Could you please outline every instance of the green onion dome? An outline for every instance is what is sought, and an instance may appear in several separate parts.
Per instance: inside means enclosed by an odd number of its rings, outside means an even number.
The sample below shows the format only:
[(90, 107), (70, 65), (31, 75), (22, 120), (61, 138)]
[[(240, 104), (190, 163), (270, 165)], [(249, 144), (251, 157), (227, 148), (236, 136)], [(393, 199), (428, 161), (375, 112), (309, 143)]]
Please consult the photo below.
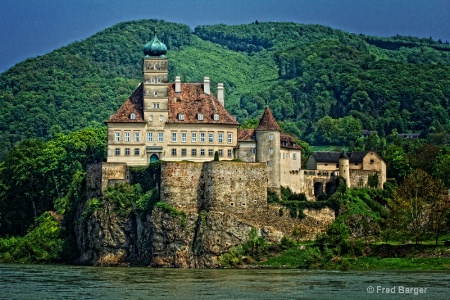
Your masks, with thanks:
[(147, 56), (155, 56), (159, 57), (165, 55), (167, 51), (167, 49), (166, 45), (159, 40), (156, 35), (156, 30), (155, 28), (154, 35), (154, 36), (151, 41), (144, 46), (144, 55)]

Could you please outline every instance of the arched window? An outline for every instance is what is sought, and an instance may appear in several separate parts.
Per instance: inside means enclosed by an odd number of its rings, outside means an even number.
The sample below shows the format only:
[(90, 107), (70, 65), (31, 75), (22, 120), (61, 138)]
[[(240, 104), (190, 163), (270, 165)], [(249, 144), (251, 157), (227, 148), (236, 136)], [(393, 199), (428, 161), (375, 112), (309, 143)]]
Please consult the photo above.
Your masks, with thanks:
[(203, 115), (202, 114), (198, 114), (197, 117), (198, 120), (201, 121), (203, 120)]
[(136, 114), (135, 113), (131, 113), (130, 115), (130, 119), (133, 120), (137, 119), (136, 118)]

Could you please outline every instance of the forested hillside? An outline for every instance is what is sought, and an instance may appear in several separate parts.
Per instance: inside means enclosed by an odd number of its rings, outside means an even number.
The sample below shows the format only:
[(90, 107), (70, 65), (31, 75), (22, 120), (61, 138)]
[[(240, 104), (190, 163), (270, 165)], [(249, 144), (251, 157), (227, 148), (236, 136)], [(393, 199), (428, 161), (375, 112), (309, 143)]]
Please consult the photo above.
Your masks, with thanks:
[[(425, 135), (429, 132), (449, 132), (450, 70), (450, 46), (445, 42), (407, 37), (382, 38), (351, 34), (324, 26), (289, 23), (256, 23), (235, 26), (219, 25), (198, 27), (193, 31), (186, 25), (154, 20), (144, 20), (121, 23), (106, 29), (85, 40), (71, 44), (40, 57), (29, 59), (0, 74), (0, 134), (0, 159), (4, 156), (15, 143), (27, 138), (49, 138), (60, 132), (64, 134), (87, 127), (99, 127), (127, 98), (141, 81), (141, 62), (143, 45), (150, 40), (153, 28), (157, 28), (159, 38), (169, 47), (170, 69), (170, 81), (178, 74), (186, 82), (201, 81), (205, 75), (211, 78), (213, 88), (219, 82), (224, 82), (226, 90), (226, 107), (242, 122), (259, 116), (266, 105), (270, 105), (277, 119), (283, 121), (286, 130), (312, 143), (344, 143), (358, 136), (361, 129), (376, 130), (383, 136), (395, 129), (399, 132), (420, 131)], [(338, 142), (326, 139), (329, 118), (345, 127), (342, 132), (348, 134)]]

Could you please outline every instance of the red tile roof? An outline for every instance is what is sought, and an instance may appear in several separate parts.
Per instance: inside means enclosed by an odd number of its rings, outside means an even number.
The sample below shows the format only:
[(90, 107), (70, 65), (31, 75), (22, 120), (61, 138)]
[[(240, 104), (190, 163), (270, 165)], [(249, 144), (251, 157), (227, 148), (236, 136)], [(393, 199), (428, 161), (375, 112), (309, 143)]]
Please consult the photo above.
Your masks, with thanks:
[[(233, 116), (231, 116), (214, 95), (206, 95), (203, 91), (203, 84), (199, 83), (187, 84), (188, 83), (181, 84), (181, 93), (175, 93), (174, 87), (175, 83), (169, 83), (168, 88), (169, 108), (168, 123), (181, 123), (216, 124), (239, 125)], [(116, 113), (112, 115), (105, 123), (126, 122), (145, 122), (143, 114), (143, 85), (141, 84), (132, 95), (119, 109)], [(131, 112), (136, 114), (136, 119), (131, 121), (130, 117)], [(184, 119), (179, 121), (178, 114), (184, 113)], [(198, 120), (198, 114), (203, 114), (203, 120)], [(214, 115), (218, 115), (218, 121), (214, 120)]]
[[(181, 93), (175, 93), (175, 83), (170, 83), (168, 87), (169, 111), (168, 123), (186, 123), (209, 124), (216, 124), (239, 125), (239, 123), (229, 113), (216, 98), (213, 94), (209, 95), (203, 93), (203, 83), (181, 83)], [(184, 114), (184, 120), (179, 120), (178, 116), (180, 113)], [(198, 120), (198, 115), (203, 114), (203, 120)], [(214, 115), (217, 114), (219, 118), (216, 122), (214, 119)]]
[(256, 141), (255, 132), (255, 130), (253, 129), (238, 129), (238, 141)]
[[(126, 102), (119, 108), (117, 112), (110, 117), (105, 123), (127, 122), (138, 123), (145, 122), (143, 114), (143, 85), (141, 84), (134, 92)], [(131, 112), (137, 116), (134, 120), (130, 119)]]
[(283, 133), (281, 133), (280, 136), (281, 147), (283, 148), (300, 149), (301, 149), (301, 147), (291, 135)]
[(267, 106), (262, 117), (261, 118), (258, 126), (255, 130), (268, 131), (280, 131), (281, 133), (281, 130), (272, 114), (272, 113), (269, 107)]

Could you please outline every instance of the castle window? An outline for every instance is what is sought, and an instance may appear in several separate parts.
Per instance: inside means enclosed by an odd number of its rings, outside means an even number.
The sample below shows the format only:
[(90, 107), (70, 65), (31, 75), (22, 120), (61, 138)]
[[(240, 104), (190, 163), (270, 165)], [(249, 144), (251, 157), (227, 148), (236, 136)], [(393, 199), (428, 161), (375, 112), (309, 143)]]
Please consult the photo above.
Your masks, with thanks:
[(337, 162), (336, 167), (337, 168), (339, 168), (339, 164)]
[(151, 83), (155, 83), (155, 79), (153, 78), (151, 78)]
[(228, 143), (231, 144), (232, 142), (232, 133), (228, 133)]
[(208, 149), (208, 156), (213, 156), (214, 154), (214, 153), (213, 149)]
[(120, 141), (120, 132), (115, 132), (115, 140), (116, 142)]
[(197, 154), (197, 149), (191, 149), (191, 156), (196, 156)]
[(218, 150), (218, 154), (221, 158), (223, 155), (223, 150)]
[(159, 118), (159, 122), (163, 122), (163, 120), (164, 120), (162, 115), (160, 115)]
[(182, 134), (181, 138), (183, 138), (181, 140), (183, 143), (187, 142), (187, 133), (185, 132), (180, 133)]
[(153, 115), (150, 115), (149, 117), (149, 121), (152, 122), (153, 120)]
[(186, 148), (182, 148), (181, 151), (181, 156), (186, 156), (187, 154), (187, 149)]
[(297, 156), (295, 152), (293, 155), (293, 159), (296, 160), (297, 158)]
[(134, 150), (134, 154), (135, 156), (139, 156), (140, 154), (140, 149), (139, 148), (135, 148)]
[(172, 132), (172, 142), (177, 142), (177, 133), (176, 132)]
[(269, 134), (269, 140), (273, 140), (273, 134)]
[(140, 132), (134, 132), (134, 140), (135, 142), (139, 142), (140, 140)]
[(172, 148), (171, 151), (171, 155), (173, 156), (177, 156), (177, 149), (176, 148)]
[(136, 114), (135, 113), (131, 113), (130, 115), (130, 119), (133, 120), (137, 119), (136, 118)]
[(164, 142), (164, 139), (163, 132), (158, 132), (158, 142)]
[(130, 132), (125, 132), (125, 141), (128, 142), (130, 141)]
[(178, 120), (184, 120), (184, 114), (183, 113), (179, 113), (178, 116)]
[(200, 133), (200, 142), (203, 142), (201, 143), (205, 142), (205, 133)]
[(115, 148), (115, 155), (118, 156), (119, 156), (121, 151), (120, 152), (120, 148)]
[(158, 77), (157, 82), (160, 83), (161, 83), (161, 78)]
[(232, 151), (230, 148), (228, 151), (228, 157), (232, 157)]
[(253, 155), (254, 154), (256, 153), (256, 148), (252, 148), (251, 150)]
[(218, 136), (218, 141), (219, 143), (223, 143), (223, 133), (219, 133)]
[(357, 162), (353, 164), (356, 166), (359, 164)]
[(193, 143), (196, 143), (197, 141), (197, 133), (196, 132), (192, 132), (192, 134), (191, 139)]
[(293, 143), (292, 146), (295, 147), (296, 147), (296, 143)]
[(159, 109), (160, 108), (160, 104), (155, 102), (154, 104), (153, 102), (153, 108), (155, 109)]
[(158, 96), (158, 92), (156, 91), (154, 91), (154, 96)]
[(153, 133), (152, 132), (148, 132), (148, 142), (153, 142)]
[(271, 166), (270, 161), (267, 161), (266, 163), (268, 168), (269, 167)]
[(209, 143), (213, 143), (214, 141), (214, 134), (212, 133), (208, 133), (208, 139)]
[(203, 120), (203, 115), (202, 114), (198, 114), (197, 117), (198, 120), (201, 121)]
[(374, 164), (374, 160), (370, 160), (371, 165), (373, 162)]
[(125, 155), (129, 156), (130, 154), (130, 148), (125, 148)]
[(269, 154), (273, 154), (273, 148), (269, 148)]
[(218, 114), (214, 114), (213, 117), (214, 121), (218, 121), (219, 119), (219, 115)]
[(200, 149), (200, 156), (205, 156), (205, 149)]

